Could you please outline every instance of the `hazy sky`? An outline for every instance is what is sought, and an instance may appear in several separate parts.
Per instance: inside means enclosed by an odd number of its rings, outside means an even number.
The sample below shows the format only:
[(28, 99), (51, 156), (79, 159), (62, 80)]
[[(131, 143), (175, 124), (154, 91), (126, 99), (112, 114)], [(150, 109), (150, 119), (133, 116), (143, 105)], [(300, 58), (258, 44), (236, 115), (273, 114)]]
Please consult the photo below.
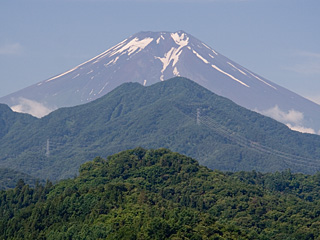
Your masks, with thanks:
[(135, 33), (141, 31), (171, 31), (184, 30), (227, 57), (256, 73), (301, 95), (320, 102), (320, 0), (315, 0), (0, 0), (0, 97), (46, 79), (63, 72), (95, 56)]

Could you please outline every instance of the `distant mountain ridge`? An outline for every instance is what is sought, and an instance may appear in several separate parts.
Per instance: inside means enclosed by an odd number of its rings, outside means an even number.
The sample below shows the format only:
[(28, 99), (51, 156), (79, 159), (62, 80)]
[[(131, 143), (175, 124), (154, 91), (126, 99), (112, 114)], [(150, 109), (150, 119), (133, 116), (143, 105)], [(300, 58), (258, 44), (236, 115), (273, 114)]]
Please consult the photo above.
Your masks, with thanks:
[(146, 87), (136, 83), (125, 83), (99, 99), (86, 104), (73, 107), (59, 109), (40, 119), (35, 118), (25, 114), (15, 113), (8, 107), (0, 104), (0, 121), (7, 130), (0, 138), (0, 167), (7, 167), (27, 173), (34, 176), (55, 180), (74, 176), (82, 163), (97, 156), (105, 157), (114, 153), (139, 146), (146, 148), (157, 148), (164, 147), (197, 159), (201, 164), (213, 169), (218, 169), (226, 171), (255, 170), (265, 172), (271, 172), (289, 169), (293, 172), (314, 173), (320, 170), (320, 136), (292, 131), (284, 125), (272, 119), (246, 109), (235, 104), (231, 101), (215, 94), (192, 81), (181, 77), (178, 77)]
[(258, 75), (227, 58), (191, 35), (183, 31), (173, 32), (141, 32), (133, 35), (99, 55), (63, 73), (4, 97), (0, 98), (0, 102), (7, 104), (17, 111), (31, 113), (38, 116), (44, 115), (54, 109), (69, 106), (73, 106), (91, 101), (100, 97), (126, 82), (137, 82), (145, 86), (177, 76), (182, 76), (190, 79), (205, 87), (216, 94), (226, 97), (240, 105), (272, 117), (296, 130), (316, 133), (320, 132), (320, 106)]
[(35, 187), (37, 183), (38, 184), (44, 184), (45, 182), (41, 180), (21, 172), (16, 171), (8, 168), (0, 168), (0, 191), (3, 190), (11, 188), (14, 188), (19, 180), (22, 180), (31, 187)]

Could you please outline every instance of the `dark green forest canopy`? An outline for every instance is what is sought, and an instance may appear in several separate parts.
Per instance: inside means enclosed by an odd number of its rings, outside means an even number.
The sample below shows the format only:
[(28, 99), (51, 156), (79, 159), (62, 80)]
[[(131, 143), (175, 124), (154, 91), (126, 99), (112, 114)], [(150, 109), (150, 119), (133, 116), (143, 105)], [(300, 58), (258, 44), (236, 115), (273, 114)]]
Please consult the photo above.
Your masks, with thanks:
[(0, 167), (11, 168), (44, 179), (56, 180), (75, 177), (81, 164), (97, 156), (106, 157), (117, 152), (141, 146), (145, 148), (156, 148), (164, 147), (197, 159), (201, 164), (213, 169), (217, 169), (225, 171), (252, 171), (268, 172), (283, 171), (290, 168), (292, 172), (298, 172), (313, 174), (320, 170), (320, 136), (291, 131), (288, 127), (269, 118), (241, 107), (226, 98), (220, 97), (190, 80), (183, 78), (175, 78), (146, 87), (136, 83), (127, 83), (122, 85), (103, 97), (87, 104), (70, 108), (62, 108), (41, 119), (37, 119), (25, 114), (14, 113), (6, 105), (0, 105)]
[(320, 235), (320, 174), (310, 175), (294, 174), (289, 171), (263, 174), (254, 171), (248, 172), (224, 173), (201, 166), (193, 159), (165, 149), (151, 150), (138, 148), (113, 155), (105, 160), (99, 157), (81, 166), (79, 176), (73, 179), (63, 180), (53, 186), (49, 181), (44, 186), (38, 185), (33, 189), (20, 180), (14, 190), (0, 191), (0, 239), (298, 239), (317, 239)]
[(21, 172), (16, 171), (11, 169), (4, 168), (0, 168), (0, 190), (4, 190), (10, 188), (14, 188), (19, 180), (22, 179), (27, 184), (32, 187), (36, 187), (34, 186), (38, 183), (37, 182), (42, 184), (45, 182), (38, 179), (36, 178)]

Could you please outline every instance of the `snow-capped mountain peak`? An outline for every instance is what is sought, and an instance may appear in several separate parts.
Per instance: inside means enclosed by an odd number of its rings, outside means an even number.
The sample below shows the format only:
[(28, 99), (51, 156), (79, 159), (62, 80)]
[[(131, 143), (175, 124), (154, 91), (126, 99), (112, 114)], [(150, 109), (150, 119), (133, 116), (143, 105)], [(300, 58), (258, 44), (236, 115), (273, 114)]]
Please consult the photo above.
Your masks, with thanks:
[[(49, 111), (60, 107), (71, 106), (91, 101), (104, 95), (125, 82), (138, 82), (145, 86), (177, 76), (187, 77), (217, 94), (224, 96), (245, 107), (271, 116), (291, 126), (297, 125), (315, 129), (316, 132), (320, 130), (320, 106), (289, 91), (249, 70), (224, 56), (209, 46), (184, 31), (175, 32), (140, 32), (131, 36), (98, 55), (73, 68), (27, 88), (1, 98), (0, 102), (7, 104), (16, 110), (32, 113), (31, 103), (40, 104)], [(302, 114), (303, 118), (296, 121), (285, 117), (289, 111), (295, 111)], [(282, 112), (271, 112), (277, 110)]]
[(176, 42), (175, 43), (181, 47), (183, 47), (187, 45), (188, 45), (189, 41), (189, 37), (183, 32), (175, 32), (177, 33), (172, 33), (170, 34), (172, 39)]

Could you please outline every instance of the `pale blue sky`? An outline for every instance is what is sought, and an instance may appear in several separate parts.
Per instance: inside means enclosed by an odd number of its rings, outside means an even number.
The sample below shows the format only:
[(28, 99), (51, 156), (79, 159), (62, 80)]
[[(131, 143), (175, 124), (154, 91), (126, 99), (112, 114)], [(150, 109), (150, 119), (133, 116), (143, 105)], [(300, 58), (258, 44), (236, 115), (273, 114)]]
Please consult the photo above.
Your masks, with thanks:
[(320, 101), (320, 0), (314, 0), (148, 0), (0, 0), (0, 97), (63, 72), (95, 56), (135, 33), (141, 31), (172, 31), (183, 30), (191, 34), (224, 55), (258, 74), (301, 95)]

